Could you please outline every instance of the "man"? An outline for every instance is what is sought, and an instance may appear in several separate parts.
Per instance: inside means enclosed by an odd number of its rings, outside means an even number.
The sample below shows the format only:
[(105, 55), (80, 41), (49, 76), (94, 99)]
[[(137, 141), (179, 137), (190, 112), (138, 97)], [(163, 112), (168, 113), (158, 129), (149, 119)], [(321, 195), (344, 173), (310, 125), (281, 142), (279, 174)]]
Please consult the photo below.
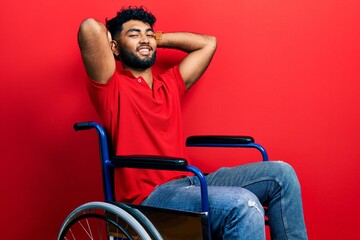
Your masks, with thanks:
[[(215, 37), (206, 35), (184, 32), (163, 33), (154, 31), (153, 26), (156, 20), (154, 16), (143, 8), (130, 8), (123, 9), (105, 25), (91, 18), (84, 20), (79, 29), (78, 39), (82, 57), (88, 77), (87, 85), (92, 102), (111, 138), (114, 150), (117, 155), (154, 155), (178, 157), (187, 159), (181, 119), (181, 98), (185, 93), (201, 76), (208, 66), (215, 52), (217, 43)], [(268, 204), (271, 233), (273, 239), (307, 239), (302, 210), (300, 188), (295, 172), (287, 163), (273, 162), (248, 164), (234, 168), (223, 168), (207, 176), (212, 230), (212, 234), (215, 239), (249, 239), (253, 240), (265, 238), (264, 215), (261, 204)], [(200, 209), (199, 185), (196, 179), (182, 172), (130, 169), (119, 169), (115, 174), (116, 197), (117, 201), (194, 211)], [(156, 49), (159, 47), (179, 49), (187, 53), (180, 63), (159, 75), (154, 76), (151, 68), (156, 58)], [(122, 63), (122, 69), (117, 68), (116, 59)]]

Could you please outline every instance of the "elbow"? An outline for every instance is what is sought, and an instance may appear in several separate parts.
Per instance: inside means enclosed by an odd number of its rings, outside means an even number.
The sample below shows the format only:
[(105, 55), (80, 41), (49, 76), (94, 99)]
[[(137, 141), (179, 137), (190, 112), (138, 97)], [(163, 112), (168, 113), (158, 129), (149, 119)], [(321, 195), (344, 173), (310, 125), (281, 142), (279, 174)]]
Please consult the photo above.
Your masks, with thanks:
[(88, 19), (83, 20), (80, 25), (79, 32), (86, 32), (92, 29), (96, 29), (96, 28), (98, 24), (98, 23), (95, 19), (91, 18), (86, 18)]
[(214, 36), (210, 36), (211, 41), (216, 47), (217, 43), (217, 38)]
[(81, 22), (78, 32), (78, 43), (80, 47), (87, 44), (90, 41), (94, 39), (99, 39), (102, 35), (107, 34), (107, 29), (104, 24), (92, 18), (87, 18)]
[(217, 46), (217, 38), (214, 36), (208, 36), (208, 46), (212, 48), (214, 52), (216, 50)]
[(95, 34), (99, 34), (103, 33), (106, 28), (105, 26), (96, 20), (92, 18), (87, 18), (81, 22), (78, 33), (79, 40), (83, 37)]

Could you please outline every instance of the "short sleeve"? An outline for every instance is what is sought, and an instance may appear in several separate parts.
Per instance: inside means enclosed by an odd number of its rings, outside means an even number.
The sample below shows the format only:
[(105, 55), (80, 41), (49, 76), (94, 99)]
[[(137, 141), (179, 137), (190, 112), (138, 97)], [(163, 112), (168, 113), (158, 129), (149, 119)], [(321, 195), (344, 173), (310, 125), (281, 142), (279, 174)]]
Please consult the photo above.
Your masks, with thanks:
[(168, 70), (159, 76), (162, 79), (167, 79), (165, 80), (172, 79), (178, 90), (180, 95), (183, 95), (186, 91), (187, 90), (183, 79), (181, 76), (179, 69), (179, 67), (178, 65)]
[(108, 112), (111, 105), (112, 99), (111, 99), (115, 90), (116, 86), (116, 79), (117, 77), (116, 70), (113, 75), (107, 83), (101, 83), (97, 82), (89, 77), (87, 77), (86, 82), (88, 93), (93, 105), (97, 111), (103, 111)]

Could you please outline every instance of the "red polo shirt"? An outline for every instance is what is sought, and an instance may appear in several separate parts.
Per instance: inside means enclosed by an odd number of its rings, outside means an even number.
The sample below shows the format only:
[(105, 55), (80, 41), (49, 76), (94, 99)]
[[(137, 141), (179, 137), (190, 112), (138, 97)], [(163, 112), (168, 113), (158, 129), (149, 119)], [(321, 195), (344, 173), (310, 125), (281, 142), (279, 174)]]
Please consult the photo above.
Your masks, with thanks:
[[(164, 73), (153, 77), (153, 90), (149, 87), (142, 77), (135, 78), (130, 71), (116, 71), (110, 80), (105, 84), (100, 84), (88, 78), (87, 84), (90, 97), (95, 108), (101, 119), (106, 130), (111, 136), (112, 145), (117, 155), (156, 155), (186, 158), (185, 141), (183, 133), (180, 101), (186, 90), (186, 88), (179, 72), (178, 66), (170, 69)], [(165, 171), (141, 169), (125, 169), (116, 169), (115, 174), (115, 188), (116, 200), (118, 201), (138, 204), (146, 198), (153, 190), (156, 186), (173, 179), (176, 179), (187, 175), (183, 172)]]

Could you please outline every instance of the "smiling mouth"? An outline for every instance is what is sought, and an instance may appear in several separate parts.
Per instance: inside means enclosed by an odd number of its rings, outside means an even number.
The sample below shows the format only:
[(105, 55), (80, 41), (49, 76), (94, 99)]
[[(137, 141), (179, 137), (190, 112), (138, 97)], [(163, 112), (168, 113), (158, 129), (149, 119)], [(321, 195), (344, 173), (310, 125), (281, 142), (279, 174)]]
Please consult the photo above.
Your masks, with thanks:
[(149, 55), (150, 53), (150, 49), (146, 48), (141, 48), (143, 49), (139, 49), (138, 52), (142, 55)]
[(148, 44), (140, 44), (137, 48), (136, 50), (138, 55), (141, 57), (147, 58), (151, 57), (154, 53), (153, 52), (153, 48)]

